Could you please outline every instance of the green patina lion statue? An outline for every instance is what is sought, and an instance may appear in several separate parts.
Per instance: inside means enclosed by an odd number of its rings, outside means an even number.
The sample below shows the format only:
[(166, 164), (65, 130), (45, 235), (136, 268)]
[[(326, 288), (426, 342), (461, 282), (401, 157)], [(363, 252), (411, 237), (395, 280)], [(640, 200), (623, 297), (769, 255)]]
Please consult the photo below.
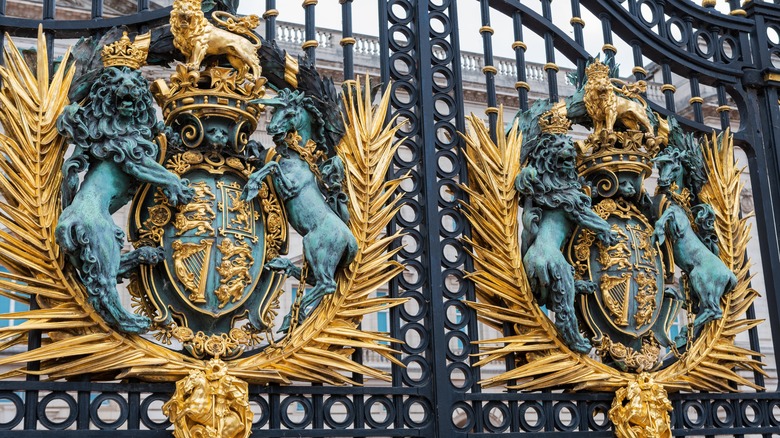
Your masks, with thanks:
[(574, 299), (577, 292), (589, 292), (595, 289), (595, 283), (574, 280), (574, 269), (561, 252), (562, 246), (577, 226), (593, 230), (597, 238), (608, 245), (614, 245), (616, 237), (609, 224), (592, 210), (590, 197), (584, 193), (576, 169), (576, 148), (570, 136), (544, 133), (527, 141), (520, 161), (526, 164), (514, 182), (524, 204), (522, 242), (523, 263), (533, 291), (538, 302), (556, 313), (555, 323), (567, 345), (575, 351), (586, 353), (590, 351), (591, 343), (580, 334), (574, 308)]
[[(68, 106), (58, 120), (57, 125), (59, 132), (68, 138), (75, 147), (74, 153), (63, 165), (62, 195), (64, 208), (55, 231), (56, 240), (77, 270), (92, 306), (108, 323), (125, 332), (140, 333), (147, 331), (151, 323), (147, 318), (130, 313), (121, 306), (116, 287), (118, 281), (125, 277), (141, 263), (155, 264), (162, 260), (162, 252), (159, 248), (143, 247), (121, 256), (125, 234), (114, 222), (111, 215), (131, 200), (141, 183), (149, 183), (160, 187), (171, 205), (187, 204), (194, 194), (186, 182), (157, 163), (159, 148), (154, 139), (164, 131), (164, 125), (158, 122), (147, 82), (138, 71), (125, 67), (105, 67), (98, 80), (91, 86), (88, 98), (83, 105), (75, 103)], [(79, 176), (85, 172), (83, 182), (79, 185)]]

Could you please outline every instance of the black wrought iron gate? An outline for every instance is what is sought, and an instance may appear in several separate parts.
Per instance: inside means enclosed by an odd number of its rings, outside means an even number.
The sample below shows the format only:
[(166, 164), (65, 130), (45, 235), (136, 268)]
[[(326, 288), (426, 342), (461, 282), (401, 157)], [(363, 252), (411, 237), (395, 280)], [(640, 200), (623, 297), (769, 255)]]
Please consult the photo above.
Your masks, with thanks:
[[(366, 382), (364, 387), (290, 386), (251, 387), (252, 402), (256, 409), (254, 436), (281, 437), (372, 436), (475, 437), (498, 433), (510, 436), (613, 436), (607, 414), (613, 395), (592, 393), (482, 391), (480, 371), (471, 366), (480, 331), (476, 317), (464, 301), (476, 299), (465, 273), (471, 270), (470, 256), (461, 239), (470, 232), (458, 205), (465, 195), (458, 185), (468, 179), (458, 132), (464, 131), (465, 95), (477, 92), (489, 121), (495, 126), (500, 104), (526, 109), (530, 98), (557, 98), (566, 80), (559, 63), (581, 66), (593, 51), (632, 53), (633, 77), (658, 84), (654, 110), (666, 115), (678, 114), (689, 129), (708, 132), (713, 119), (723, 130), (739, 120), (735, 138), (748, 157), (759, 242), (768, 319), (763, 328), (751, 330), (748, 342), (753, 350), (760, 351), (760, 330), (771, 331), (770, 353), (780, 350), (780, 156), (780, 2), (727, 0), (726, 6), (707, 0), (701, 6), (686, 0), (460, 0), (378, 0), (378, 17), (366, 17), (363, 9), (370, 0), (339, 0), (342, 16), (343, 78), (354, 78), (357, 40), (352, 30), (356, 17), (378, 23), (381, 82), (394, 88), (392, 107), (406, 139), (394, 163), (394, 174), (412, 176), (403, 186), (406, 203), (392, 226), (407, 234), (399, 257), (408, 271), (389, 286), (389, 294), (411, 298), (409, 304), (390, 310), (389, 330), (395, 338), (407, 341), (400, 357), (407, 368), (391, 365), (392, 386)], [(25, 381), (0, 381), (0, 403), (14, 407), (0, 421), (0, 436), (77, 436), (170, 437), (169, 424), (149, 414), (173, 392), (173, 385), (136, 382), (94, 383), (89, 381), (45, 382), (31, 376)], [(765, 392), (722, 394), (672, 394), (674, 435), (770, 436), (780, 432), (780, 393), (776, 386), (780, 355), (768, 359), (772, 386)], [(137, 15), (103, 18), (104, 0), (91, 0), (91, 20), (75, 21), (55, 19), (62, 2), (47, 0), (21, 2), (40, 6), (41, 20), (17, 18), (5, 15), (13, 0), (0, 0), (0, 30), (13, 36), (34, 37), (40, 22), (49, 41), (100, 33), (117, 24), (141, 31), (166, 22), (169, 9), (151, 10), (149, 0), (138, 0)], [(337, 7), (334, 1), (305, 1), (304, 40), (317, 40), (316, 12)], [(499, 66), (493, 41), (497, 35), (512, 35), (513, 62)], [(271, 41), (277, 37), (277, 1), (265, 0), (265, 37)], [(483, 49), (476, 66), (465, 63), (461, 42), (481, 37)], [(480, 90), (464, 90), (464, 69), (480, 69), (485, 76)], [(497, 80), (512, 74), (516, 96), (502, 92)], [(116, 405), (118, 414), (109, 420), (101, 416), (100, 409), (107, 402)], [(458, 17), (467, 4), (478, 6), (481, 17)], [(595, 47), (583, 29), (598, 28)], [(316, 43), (300, 50), (316, 58)], [(751, 376), (759, 386), (771, 383), (760, 375)], [(526, 59), (532, 55), (541, 60), (533, 70)], [(29, 349), (38, 347), (41, 337), (29, 339)], [(63, 413), (56, 417), (51, 414), (54, 405)], [(477, 24), (467, 32), (461, 23)], [(690, 92), (687, 101), (675, 97)]]

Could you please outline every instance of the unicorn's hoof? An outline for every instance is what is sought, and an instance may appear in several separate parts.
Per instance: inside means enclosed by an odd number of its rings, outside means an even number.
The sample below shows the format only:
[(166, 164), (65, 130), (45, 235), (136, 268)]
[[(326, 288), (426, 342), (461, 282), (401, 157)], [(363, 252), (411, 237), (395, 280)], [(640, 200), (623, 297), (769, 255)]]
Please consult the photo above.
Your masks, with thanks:
[(694, 327), (702, 326), (707, 323), (714, 320), (722, 318), (722, 312), (715, 312), (709, 309), (705, 309), (697, 315), (694, 321)]

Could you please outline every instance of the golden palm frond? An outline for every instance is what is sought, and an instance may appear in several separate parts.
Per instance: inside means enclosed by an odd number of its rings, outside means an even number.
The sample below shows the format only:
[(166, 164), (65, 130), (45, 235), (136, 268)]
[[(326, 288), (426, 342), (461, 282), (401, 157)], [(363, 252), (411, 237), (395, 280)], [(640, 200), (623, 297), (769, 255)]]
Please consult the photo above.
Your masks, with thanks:
[[(333, 384), (356, 383), (344, 373), (358, 373), (380, 379), (389, 379), (384, 373), (353, 361), (351, 357), (356, 348), (371, 349), (394, 363), (402, 364), (395, 356), (398, 352), (385, 344), (400, 342), (382, 333), (362, 331), (358, 326), (363, 316), (388, 309), (403, 303), (406, 299), (373, 297), (373, 293), (400, 273), (404, 267), (392, 259), (401, 248), (389, 249), (400, 235), (385, 236), (386, 227), (398, 211), (400, 198), (395, 192), (402, 179), (386, 180), (396, 150), (400, 144), (395, 138), (400, 125), (393, 126), (394, 121), (386, 123), (391, 93), (389, 86), (376, 109), (372, 105), (369, 93), (364, 91), (358, 81), (344, 95), (346, 133), (337, 151), (345, 165), (347, 192), (349, 196), (350, 228), (358, 242), (359, 250), (353, 262), (339, 275), (337, 290), (330, 299), (326, 298), (301, 326), (276, 347), (236, 363), (235, 369), (258, 368), (277, 371), (280, 375), (293, 380), (316, 381)], [(367, 77), (363, 89), (370, 90), (370, 84)]]
[(53, 235), (61, 209), (60, 197), (61, 169), (67, 144), (56, 128), (57, 119), (69, 102), (67, 96), (76, 71), (68, 53), (64, 55), (56, 72), (50, 76), (46, 41), (39, 28), (36, 65), (34, 73), (11, 39), (7, 36), (8, 46), (5, 50), (5, 66), (0, 68), (3, 87), (0, 96), (0, 120), (5, 134), (0, 136), (0, 193), (4, 199), (0, 206), (0, 264), (11, 272), (0, 274), (0, 295), (27, 304), (37, 304), (27, 311), (4, 315), (3, 319), (24, 319), (24, 323), (1, 329), (0, 350), (25, 342), (32, 330), (43, 331), (42, 347), (1, 358), (0, 365), (11, 365), (11, 369), (0, 377), (5, 378), (29, 373), (22, 367), (29, 361), (41, 361), (40, 371), (34, 373), (54, 379), (89, 373), (114, 375), (124, 367), (153, 366), (175, 370), (184, 369), (187, 359), (173, 352), (149, 343), (137, 336), (125, 337), (108, 327), (87, 303), (85, 290), (67, 269)]
[[(46, 354), (75, 334), (89, 334), (98, 324), (91, 314), (73, 302), (73, 297), (84, 298), (83, 293), (62, 268), (62, 257), (54, 239), (54, 231), (60, 210), (60, 196), (61, 168), (65, 143), (56, 128), (57, 117), (68, 103), (67, 94), (75, 73), (67, 52), (54, 76), (50, 76), (46, 43), (39, 29), (35, 72), (30, 68), (12, 40), (6, 35), (8, 46), (5, 50), (5, 66), (0, 68), (3, 87), (0, 96), (0, 120), (5, 134), (0, 136), (0, 192), (4, 200), (0, 205), (0, 224), (4, 229), (0, 234), (0, 264), (11, 272), (0, 274), (0, 295), (29, 305), (34, 304), (44, 308), (5, 316), (26, 321), (21, 324), (3, 329), (4, 348), (24, 341), (32, 330), (60, 333), (60, 340), (56, 336), (45, 338), (42, 349), (2, 358), (0, 364), (20, 364), (28, 360), (42, 360), (53, 359)], [(64, 349), (57, 355), (79, 354), (79, 347), (71, 350)], [(16, 375), (22, 372), (18, 369), (13, 369), (5, 375)]]

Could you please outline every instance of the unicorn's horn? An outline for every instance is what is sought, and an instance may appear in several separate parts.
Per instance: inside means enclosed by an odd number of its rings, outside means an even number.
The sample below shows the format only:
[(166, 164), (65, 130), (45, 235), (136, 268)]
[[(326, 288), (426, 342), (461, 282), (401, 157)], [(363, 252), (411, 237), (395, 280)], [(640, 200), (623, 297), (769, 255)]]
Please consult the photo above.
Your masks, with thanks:
[(249, 103), (270, 106), (274, 107), (278, 106), (282, 106), (286, 103), (277, 98), (269, 98), (267, 99), (256, 99), (249, 102)]

